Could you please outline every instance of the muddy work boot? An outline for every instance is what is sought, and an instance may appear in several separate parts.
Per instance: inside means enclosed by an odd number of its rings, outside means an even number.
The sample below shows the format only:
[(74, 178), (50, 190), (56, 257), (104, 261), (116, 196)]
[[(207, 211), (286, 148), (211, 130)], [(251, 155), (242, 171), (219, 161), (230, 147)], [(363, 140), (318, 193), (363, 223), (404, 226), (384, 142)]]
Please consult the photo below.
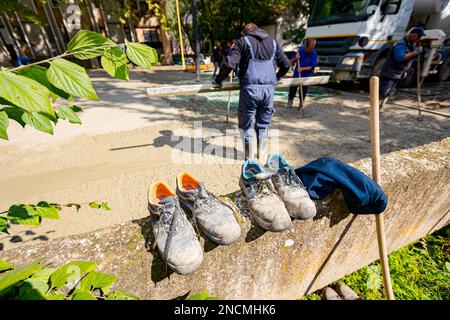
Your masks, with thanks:
[(148, 197), (149, 208), (155, 241), (156, 246), (163, 259), (171, 269), (180, 274), (189, 274), (195, 271), (201, 266), (203, 259), (203, 252), (192, 225), (189, 222), (185, 214), (182, 210), (175, 194), (164, 182), (156, 182), (150, 186)]
[(324, 300), (342, 300), (342, 299), (335, 290), (330, 287), (328, 287), (324, 289), (322, 295)]
[(355, 293), (351, 288), (344, 284), (339, 284), (336, 290), (342, 298), (344, 300), (362, 300), (362, 298)]
[(182, 172), (177, 179), (177, 187), (176, 192), (182, 208), (192, 213), (194, 222), (198, 224), (206, 236), (217, 244), (228, 245), (238, 240), (240, 236), (241, 229), (234, 216), (232, 209), (206, 190), (205, 186), (194, 177), (186, 172)]
[(300, 178), (298, 177), (293, 169), (280, 154), (271, 154), (268, 158), (265, 166), (268, 172), (272, 173), (272, 181), (275, 188), (285, 205), (288, 212), (292, 218), (305, 220), (312, 219), (316, 214), (316, 207), (314, 202), (310, 199), (309, 195)]
[(292, 225), (291, 219), (282, 201), (277, 194), (271, 183), (269, 174), (265, 172), (261, 166), (256, 161), (248, 160), (243, 165), (240, 180), (240, 187), (246, 197), (251, 214), (260, 227), (266, 230), (277, 232), (281, 232), (289, 229)]

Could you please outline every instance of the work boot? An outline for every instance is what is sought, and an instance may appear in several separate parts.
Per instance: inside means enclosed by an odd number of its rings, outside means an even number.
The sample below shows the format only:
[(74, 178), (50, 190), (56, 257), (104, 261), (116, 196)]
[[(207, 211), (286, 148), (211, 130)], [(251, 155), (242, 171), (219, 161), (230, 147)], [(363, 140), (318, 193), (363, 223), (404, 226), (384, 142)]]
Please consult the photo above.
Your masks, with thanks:
[(339, 284), (336, 290), (337, 290), (338, 294), (341, 296), (343, 300), (362, 300), (362, 298), (355, 293), (351, 288), (346, 285), (342, 283), (343, 284)]
[(282, 201), (277, 194), (272, 185), (270, 179), (270, 175), (264, 171), (262, 167), (255, 161), (247, 160), (243, 165), (240, 180), (240, 187), (246, 197), (251, 214), (260, 227), (266, 230), (277, 232), (288, 230), (292, 225), (290, 217)]
[(268, 158), (265, 166), (268, 172), (272, 173), (271, 178), (274, 186), (285, 205), (288, 212), (292, 218), (305, 220), (312, 219), (316, 213), (316, 208), (315, 203), (311, 200), (307, 191), (301, 180), (297, 175), (294, 170), (280, 154), (271, 154)]
[(256, 148), (255, 143), (254, 141), (248, 142), (244, 142), (244, 150), (245, 160), (255, 160), (256, 158)]
[(158, 250), (163, 259), (171, 269), (180, 274), (189, 274), (195, 271), (201, 266), (203, 259), (203, 251), (197, 238), (193, 228), (182, 209), (174, 192), (164, 182), (156, 182), (151, 185), (148, 195), (149, 208), (155, 241)]
[(324, 300), (342, 300), (342, 299), (335, 290), (334, 290), (330, 287), (326, 287), (323, 292), (323, 296)]
[(293, 105), (293, 99), (288, 99), (287, 104), (287, 108), (291, 108)]
[(267, 154), (267, 139), (258, 139), (257, 142), (257, 159), (260, 161), (266, 158)]
[(217, 244), (228, 245), (239, 239), (241, 230), (239, 225), (234, 217), (232, 209), (206, 190), (205, 186), (194, 177), (187, 172), (183, 172), (178, 176), (176, 193), (180, 202), (181, 207), (187, 211), (192, 212), (194, 223), (198, 223), (205, 235)]

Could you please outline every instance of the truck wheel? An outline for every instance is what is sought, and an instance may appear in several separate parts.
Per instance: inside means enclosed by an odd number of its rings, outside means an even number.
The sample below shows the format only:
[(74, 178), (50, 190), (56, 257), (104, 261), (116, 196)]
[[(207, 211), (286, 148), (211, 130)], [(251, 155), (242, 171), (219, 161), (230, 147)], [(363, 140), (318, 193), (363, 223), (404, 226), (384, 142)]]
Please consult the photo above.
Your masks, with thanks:
[(449, 79), (450, 79), (450, 54), (447, 58), (447, 60), (443, 63), (439, 69), (437, 76), (438, 76), (439, 81), (443, 82)]

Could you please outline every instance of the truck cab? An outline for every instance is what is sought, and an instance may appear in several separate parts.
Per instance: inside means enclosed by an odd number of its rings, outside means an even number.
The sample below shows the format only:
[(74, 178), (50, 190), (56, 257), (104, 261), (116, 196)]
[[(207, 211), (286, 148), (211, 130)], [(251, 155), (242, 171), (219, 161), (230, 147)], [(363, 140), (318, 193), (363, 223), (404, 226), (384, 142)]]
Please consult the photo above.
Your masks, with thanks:
[[(331, 73), (331, 79), (335, 81), (344, 80), (355, 80), (366, 79), (379, 74), (389, 51), (393, 44), (403, 38), (407, 29), (417, 22), (412, 18), (414, 10), (419, 16), (427, 10), (431, 12), (436, 9), (441, 0), (434, 1), (404, 0), (316, 0), (313, 4), (305, 37), (317, 39), (316, 49), (319, 56), (318, 73)], [(431, 3), (435, 4), (434, 9), (426, 7)]]

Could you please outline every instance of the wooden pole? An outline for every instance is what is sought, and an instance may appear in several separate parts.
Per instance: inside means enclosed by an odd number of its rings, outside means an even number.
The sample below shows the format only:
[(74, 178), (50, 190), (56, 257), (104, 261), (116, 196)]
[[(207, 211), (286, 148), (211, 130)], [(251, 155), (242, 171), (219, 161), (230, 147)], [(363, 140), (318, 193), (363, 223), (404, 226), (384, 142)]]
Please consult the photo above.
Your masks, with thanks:
[[(372, 160), (372, 175), (374, 180), (381, 186), (380, 158), (379, 111), (379, 77), (372, 77), (370, 81), (370, 132), (371, 138)], [(376, 214), (376, 219), (377, 239), (383, 279), (385, 293), (387, 300), (395, 300), (392, 288), (391, 280), (390, 276), (388, 259), (384, 225), (384, 213)]]
[(185, 67), (184, 48), (183, 43), (183, 39), (182, 32), (180, 15), (179, 4), (178, 0), (176, 0), (176, 9), (178, 25), (179, 39), (180, 43), (180, 47), (183, 70)]
[(422, 119), (421, 104), (421, 68), (420, 55), (418, 55), (417, 58), (417, 77), (416, 75), (417, 81), (417, 88), (418, 106), (418, 120), (424, 120)]
[[(167, 86), (159, 86), (147, 88), (147, 95), (150, 97), (160, 96), (183, 95), (189, 95), (201, 93), (216, 92), (239, 90), (241, 85), (237, 82), (233, 82), (231, 83), (223, 83), (222, 87), (218, 88), (210, 84), (197, 84), (189, 85)], [(303, 85), (313, 85), (324, 84), (328, 83), (330, 76), (313, 76), (315, 77), (295, 78), (289, 78), (283, 79), (275, 86), (278, 88)]]
[[(226, 123), (229, 123), (230, 106), (231, 98), (231, 91), (229, 91), (228, 96), (227, 110), (227, 114)], [(230, 74), (230, 84), (232, 83), (233, 79), (233, 70)]]

